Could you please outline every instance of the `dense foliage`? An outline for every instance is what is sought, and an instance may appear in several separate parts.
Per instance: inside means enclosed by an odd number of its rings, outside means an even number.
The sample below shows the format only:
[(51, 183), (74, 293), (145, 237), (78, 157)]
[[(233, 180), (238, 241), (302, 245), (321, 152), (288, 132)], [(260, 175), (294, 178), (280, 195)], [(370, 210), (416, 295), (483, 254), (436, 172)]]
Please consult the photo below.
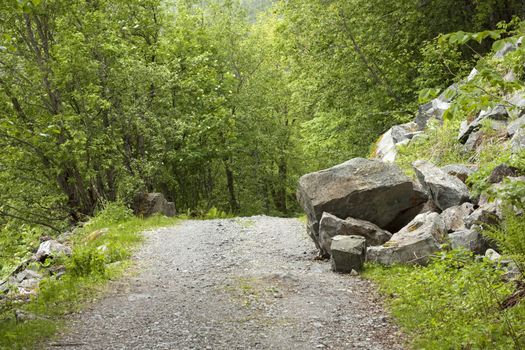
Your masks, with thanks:
[[(452, 1), (423, 2), (412, 0), (375, 4), (365, 1), (286, 1), (280, 2), (264, 1), (213, 1), (209, 2), (145, 0), (118, 1), (7, 0), (0, 10), (0, 136), (4, 152), (0, 156), (0, 214), (3, 226), (13, 220), (60, 231), (67, 222), (76, 222), (92, 215), (102, 202), (120, 199), (130, 204), (140, 192), (161, 191), (182, 210), (205, 211), (213, 207), (236, 213), (292, 213), (295, 208), (293, 196), (295, 182), (299, 174), (367, 153), (372, 141), (391, 124), (410, 118), (420, 86), (440, 87), (452, 81), (473, 57), (472, 52), (456, 48), (436, 49), (431, 40), (442, 32), (490, 27), (523, 11), (521, 2), (467, 1), (461, 6)], [(433, 69), (450, 61), (450, 70)], [(487, 49), (479, 44), (478, 53)]]

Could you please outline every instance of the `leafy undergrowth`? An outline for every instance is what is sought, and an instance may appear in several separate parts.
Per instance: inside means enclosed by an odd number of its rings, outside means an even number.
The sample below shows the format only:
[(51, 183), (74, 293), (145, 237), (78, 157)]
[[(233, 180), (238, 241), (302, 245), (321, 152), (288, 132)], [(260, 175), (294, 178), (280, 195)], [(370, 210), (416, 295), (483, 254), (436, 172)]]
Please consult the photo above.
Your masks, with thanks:
[(513, 285), (502, 281), (503, 271), (495, 267), (493, 262), (473, 258), (471, 254), (465, 251), (453, 251), (436, 258), (431, 264), (425, 267), (415, 266), (396, 266), (388, 268), (375, 265), (368, 266), (365, 276), (375, 281), (387, 298), (394, 316), (402, 327), (413, 339), (412, 347), (417, 349), (525, 349), (525, 302), (504, 310), (499, 306), (513, 291)]
[[(27, 303), (19, 303), (12, 301), (0, 305), (0, 349), (22, 349), (33, 348), (38, 344), (54, 335), (64, 325), (63, 316), (79, 310), (87, 302), (91, 301), (103, 292), (107, 281), (122, 276), (131, 263), (130, 259), (134, 250), (143, 239), (141, 232), (153, 228), (176, 224), (181, 219), (158, 216), (145, 219), (133, 217), (130, 210), (118, 204), (113, 203), (109, 205), (74, 235), (71, 242), (75, 250), (71, 257), (46, 261), (46, 264), (66, 267), (67, 273), (60, 279), (49, 277), (41, 281), (38, 294)], [(17, 319), (15, 312), (27, 315), (24, 320)]]

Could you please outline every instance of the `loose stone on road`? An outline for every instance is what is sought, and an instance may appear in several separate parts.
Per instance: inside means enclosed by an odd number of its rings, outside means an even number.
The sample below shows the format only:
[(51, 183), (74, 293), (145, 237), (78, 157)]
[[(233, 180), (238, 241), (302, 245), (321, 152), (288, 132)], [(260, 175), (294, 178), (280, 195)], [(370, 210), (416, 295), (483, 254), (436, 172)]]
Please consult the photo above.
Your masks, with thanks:
[(360, 278), (331, 272), (330, 263), (315, 260), (316, 251), (301, 222), (297, 220), (256, 216), (258, 217), (202, 221), (184, 221), (178, 226), (146, 232), (147, 241), (136, 257), (139, 272), (137, 276), (112, 283), (110, 293), (87, 310), (74, 316), (67, 331), (54, 345), (64, 348), (85, 349), (321, 349), (403, 349), (402, 335), (391, 323), (372, 284)]

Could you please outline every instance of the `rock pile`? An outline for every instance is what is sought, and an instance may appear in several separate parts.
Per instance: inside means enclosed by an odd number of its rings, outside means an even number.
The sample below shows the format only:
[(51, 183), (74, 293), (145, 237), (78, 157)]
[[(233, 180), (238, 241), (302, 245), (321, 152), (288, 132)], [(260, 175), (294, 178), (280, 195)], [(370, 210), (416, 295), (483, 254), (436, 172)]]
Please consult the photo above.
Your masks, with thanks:
[[(398, 146), (407, 144), (420, 137), (425, 137), (424, 131), (431, 119), (443, 123), (443, 116), (457, 95), (460, 86), (474, 78), (479, 73), (475, 69), (465, 81), (450, 87), (436, 99), (421, 106), (414, 122), (393, 126), (380, 138), (375, 153), (376, 159), (356, 158), (331, 168), (305, 175), (299, 180), (297, 197), (308, 218), (307, 231), (319, 250), (321, 257), (331, 257), (334, 271), (342, 272), (359, 271), (364, 260), (389, 265), (399, 263), (425, 264), (430, 256), (443, 249), (464, 247), (478, 254), (483, 254), (492, 247), (482, 234), (484, 227), (498, 223), (501, 219), (500, 202), (491, 203), (485, 198), (472, 198), (466, 183), (468, 178), (477, 170), (475, 165), (451, 164), (440, 168), (427, 161), (420, 160), (411, 164), (418, 180), (412, 181), (394, 163)], [(482, 125), (491, 128), (508, 140), (507, 144), (513, 153), (522, 152), (525, 148), (525, 90), (508, 96), (504, 99), (508, 102), (480, 112), (473, 120), (462, 124), (457, 139), (469, 151), (477, 151), (483, 137)], [(506, 179), (513, 181), (525, 181), (518, 169), (502, 164), (489, 175), (487, 183), (498, 186)], [(503, 55), (514, 48), (510, 47), (497, 55)]]
[[(395, 165), (376, 160), (357, 158), (329, 169), (305, 175), (299, 180), (298, 199), (308, 218), (308, 232), (323, 256), (328, 256), (327, 243), (339, 230), (345, 234), (366, 235), (372, 244), (384, 241), (390, 234), (382, 230), (394, 231), (406, 225), (421, 209), (429, 197), (418, 186)], [(341, 219), (345, 219), (346, 223), (338, 222), (334, 218), (326, 217), (321, 228), (321, 221), (325, 212)], [(322, 241), (319, 234), (322, 229), (323, 235)]]
[(47, 259), (54, 259), (63, 256), (71, 256), (73, 250), (67, 245), (51, 238), (45, 237), (41, 243), (37, 251), (32, 258), (25, 260), (14, 269), (5, 280), (0, 281), (0, 298), (5, 294), (11, 291), (16, 295), (22, 297), (36, 294), (40, 281), (47, 276), (54, 276), (59, 279), (65, 272), (65, 266), (53, 266), (48, 268), (42, 264)]

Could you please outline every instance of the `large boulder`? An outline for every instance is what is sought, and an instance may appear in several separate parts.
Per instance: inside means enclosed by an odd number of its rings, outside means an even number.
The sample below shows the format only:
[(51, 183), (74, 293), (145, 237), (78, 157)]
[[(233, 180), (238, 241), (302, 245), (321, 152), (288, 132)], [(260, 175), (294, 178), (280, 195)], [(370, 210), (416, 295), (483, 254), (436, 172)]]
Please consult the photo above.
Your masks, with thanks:
[(343, 220), (329, 213), (323, 213), (320, 223), (319, 236), (320, 247), (323, 255), (331, 253), (330, 247), (332, 242), (332, 238), (339, 235), (345, 236), (349, 236), (351, 235), (364, 237), (366, 240), (368, 245), (380, 245), (388, 241), (392, 236), (389, 232), (382, 229), (376, 225), (366, 221), (352, 218), (348, 218)]
[(417, 123), (412, 122), (400, 125), (396, 125), (391, 128), (384, 134), (382, 136), (377, 144), (375, 155), (377, 158), (386, 162), (394, 162), (397, 156), (397, 146), (405, 143), (412, 139), (416, 135), (421, 133), (418, 129)]
[(332, 270), (336, 272), (349, 273), (353, 270), (358, 271), (362, 270), (366, 254), (366, 241), (364, 237), (358, 236), (335, 236), (332, 240), (331, 250), (332, 254), (331, 262), (332, 264)]
[(371, 160), (360, 158), (356, 158), (332, 168), (308, 174), (301, 177), (299, 181), (297, 196), (299, 203), (307, 214), (309, 229), (314, 242), (319, 243), (319, 223), (324, 212), (343, 218), (351, 217), (357, 219), (368, 221), (391, 232), (397, 230), (411, 220), (413, 216), (406, 219), (404, 223), (395, 221), (399, 216), (422, 205), (428, 198), (426, 194), (418, 189), (411, 180), (395, 165), (376, 160)]
[(413, 221), (397, 233), (393, 235), (390, 241), (381, 246), (367, 248), (367, 261), (379, 263), (385, 265), (390, 265), (399, 263), (418, 264), (425, 264), (429, 257), (441, 249), (441, 243), (445, 241), (446, 233), (445, 225), (439, 214), (431, 212), (418, 215)]
[(176, 210), (174, 202), (168, 202), (165, 198), (162, 193), (145, 193), (145, 194), (138, 196), (135, 201), (134, 210), (136, 215), (147, 217), (151, 216), (158, 213), (162, 214), (168, 217), (172, 217), (176, 215)]
[(429, 194), (438, 207), (443, 210), (453, 206), (460, 205), (469, 200), (469, 191), (466, 185), (458, 178), (450, 175), (429, 162), (420, 160), (413, 163), (413, 167), (419, 180), (423, 187)]

